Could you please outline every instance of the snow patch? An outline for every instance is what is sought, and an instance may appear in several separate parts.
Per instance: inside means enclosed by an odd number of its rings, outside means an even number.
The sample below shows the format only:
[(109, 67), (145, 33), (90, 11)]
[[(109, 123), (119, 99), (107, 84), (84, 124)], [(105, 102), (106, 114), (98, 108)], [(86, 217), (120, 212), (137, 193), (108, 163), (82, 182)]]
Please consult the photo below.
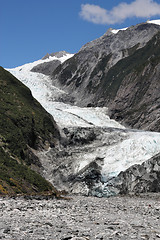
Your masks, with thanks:
[(148, 20), (147, 23), (152, 23), (153, 24), (160, 25), (160, 20)]
[(112, 29), (111, 32), (115, 34), (116, 34), (120, 31), (124, 31), (128, 28), (126, 27), (127, 28), (117, 29)]
[[(111, 32), (115, 34), (116, 34), (120, 31), (126, 31), (124, 30), (128, 29), (128, 27), (120, 29), (111, 29)], [(160, 25), (160, 20), (159, 19), (157, 20), (148, 20), (147, 23), (152, 23), (153, 24)]]

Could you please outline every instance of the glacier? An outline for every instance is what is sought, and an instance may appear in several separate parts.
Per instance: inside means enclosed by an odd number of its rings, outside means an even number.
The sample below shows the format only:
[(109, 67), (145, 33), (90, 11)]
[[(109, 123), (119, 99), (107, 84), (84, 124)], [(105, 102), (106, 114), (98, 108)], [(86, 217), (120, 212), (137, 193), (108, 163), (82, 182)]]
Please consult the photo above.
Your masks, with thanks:
[[(43, 175), (56, 186), (61, 189), (72, 190), (73, 193), (83, 193), (88, 194), (90, 187), (75, 183), (71, 187), (71, 183), (66, 184), (70, 174), (76, 176), (86, 170), (86, 167), (94, 161), (99, 166), (103, 182), (107, 182), (111, 178), (118, 175), (122, 171), (127, 169), (134, 164), (140, 164), (149, 159), (158, 153), (160, 153), (160, 133), (143, 131), (127, 128), (109, 117), (107, 107), (94, 107), (82, 108), (59, 100), (68, 95), (65, 91), (53, 86), (52, 81), (50, 77), (40, 73), (36, 73), (31, 71), (33, 67), (43, 62), (56, 60), (56, 56), (42, 60), (38, 60), (33, 63), (29, 63), (22, 66), (11, 69), (6, 69), (10, 72), (31, 90), (33, 95), (40, 103), (54, 118), (63, 136), (66, 138), (71, 135), (75, 137), (75, 143), (73, 143), (65, 147), (65, 154), (68, 150), (68, 155), (64, 154), (60, 160), (56, 162), (52, 149), (38, 153), (44, 169)], [(83, 144), (78, 141), (78, 145), (76, 141), (87, 138), (89, 133), (87, 132), (93, 132), (93, 139)], [(65, 56), (58, 59), (62, 62), (61, 63), (73, 56), (73, 54), (68, 54)], [(59, 145), (59, 152), (64, 153), (63, 147)], [(101, 185), (102, 192), (106, 185), (98, 184), (98, 189)], [(61, 181), (62, 174), (65, 182)]]

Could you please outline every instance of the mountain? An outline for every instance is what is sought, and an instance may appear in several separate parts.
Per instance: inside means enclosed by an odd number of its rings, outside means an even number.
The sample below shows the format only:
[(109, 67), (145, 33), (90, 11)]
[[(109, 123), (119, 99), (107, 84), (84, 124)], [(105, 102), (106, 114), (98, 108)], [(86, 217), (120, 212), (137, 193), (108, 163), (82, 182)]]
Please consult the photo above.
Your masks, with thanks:
[(35, 66), (30, 70), (33, 72), (37, 72), (42, 73), (46, 75), (51, 75), (54, 70), (65, 61), (73, 56), (74, 54), (67, 53), (66, 51), (59, 51), (61, 52), (50, 53), (52, 54), (47, 54), (42, 58), (41, 63), (37, 64), (36, 62), (36, 66)]
[[(159, 73), (159, 36), (160, 26), (151, 22), (136, 25), (126, 29), (120, 30), (109, 29), (106, 34), (82, 47), (79, 52), (62, 63), (53, 71), (49, 64), (47, 68), (44, 60), (39, 60), (14, 69), (8, 70), (31, 89), (33, 95), (54, 118), (59, 127), (61, 136), (61, 140), (58, 148), (51, 148), (46, 151), (39, 151), (37, 156), (42, 166), (42, 175), (59, 189), (64, 189), (72, 193), (78, 193), (88, 195), (94, 195), (99, 197), (113, 195), (119, 193), (138, 192), (139, 185), (142, 191), (160, 191), (157, 183), (159, 180), (159, 161), (160, 145), (160, 133), (145, 131), (149, 129), (159, 131), (158, 99)], [(33, 67), (35, 67), (41, 62), (41, 68), (45, 67), (45, 74), (41, 72), (33, 72)], [(47, 55), (47, 65), (50, 61), (51, 57)], [(131, 127), (142, 129), (142, 130), (131, 129)], [(116, 120), (110, 118), (110, 116), (115, 118)], [(152, 164), (148, 167), (148, 162)]]
[(83, 46), (80, 51), (67, 61), (57, 67), (52, 75), (53, 84), (68, 92), (75, 100), (76, 104), (80, 106), (107, 106), (109, 109), (110, 117), (115, 119), (128, 126), (134, 128), (156, 131), (160, 131), (159, 123), (160, 119), (159, 112), (159, 97), (160, 53), (160, 25), (151, 23), (143, 23), (122, 30), (116, 31), (110, 29), (101, 37)]
[(52, 57), (58, 58), (57, 59), (61, 62), (63, 62), (65, 58), (66, 60), (72, 56), (74, 55), (72, 54), (71, 54), (65, 51), (60, 51), (58, 52), (54, 52), (49, 54), (49, 53), (46, 54), (42, 59), (42, 60), (49, 59)]
[(0, 106), (1, 104), (0, 113), (0, 194), (13, 194), (17, 193), (22, 194), (30, 194), (55, 190), (52, 185), (43, 178), (36, 172), (40, 172), (42, 166), (36, 154), (36, 151), (48, 149), (49, 147), (53, 147), (59, 142), (60, 136), (59, 131), (53, 117), (46, 112), (42, 107), (33, 97), (30, 90), (10, 73), (1, 67), (0, 68)]

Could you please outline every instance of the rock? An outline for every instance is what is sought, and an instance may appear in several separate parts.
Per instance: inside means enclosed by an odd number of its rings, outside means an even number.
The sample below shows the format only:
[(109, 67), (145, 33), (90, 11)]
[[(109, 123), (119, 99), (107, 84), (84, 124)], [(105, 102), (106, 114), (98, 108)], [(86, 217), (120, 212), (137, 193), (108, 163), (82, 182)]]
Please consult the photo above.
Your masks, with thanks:
[(68, 237), (61, 238), (61, 240), (68, 240), (72, 239), (72, 236), (68, 236)]
[(145, 194), (138, 196), (133, 196), (102, 198), (74, 196), (68, 201), (64, 200), (49, 199), (47, 200), (17, 198), (0, 198), (0, 233), (1, 239), (17, 239), (15, 240), (30, 239), (34, 240), (41, 239), (51, 239), (58, 240), (62, 239), (81, 240), (102, 240), (111, 239), (115, 240), (134, 239), (147, 239), (147, 235), (151, 239), (159, 239), (160, 234), (159, 227), (159, 219), (156, 219), (160, 212), (155, 210), (159, 208), (160, 193), (154, 193), (152, 194)]
[(77, 237), (74, 237), (70, 239), (74, 240), (89, 240), (89, 238)]
[(10, 230), (10, 228), (5, 228), (3, 232), (4, 233), (9, 234)]
[(124, 31), (120, 31), (116, 34), (114, 34), (110, 31), (106, 32), (103, 36), (83, 46), (78, 53), (58, 67), (55, 70), (52, 74), (53, 84), (59, 86), (75, 98), (76, 103), (80, 106), (105, 106), (109, 107), (110, 117), (115, 119), (133, 128), (160, 131), (159, 122), (160, 118), (159, 113), (159, 83), (160, 67), (158, 58), (160, 49), (160, 35), (159, 37), (160, 26), (155, 24), (144, 23), (128, 28)]
[(31, 69), (32, 72), (37, 72), (47, 75), (51, 75), (53, 72), (61, 63), (59, 60), (52, 60), (54, 61), (46, 62), (39, 64)]
[(100, 184), (101, 180), (100, 175), (99, 178), (99, 184), (93, 184), (89, 191), (91, 195), (99, 197), (105, 197), (114, 196), (118, 194), (133, 194), (149, 192), (160, 192), (160, 154), (158, 154), (146, 161), (141, 164), (137, 164), (132, 166), (124, 171), (120, 172), (117, 177), (113, 177), (107, 180), (102, 184)]
[(140, 165), (134, 165), (125, 171), (120, 173), (117, 178), (114, 179), (113, 182), (116, 181), (115, 185), (119, 190), (119, 192), (123, 194), (129, 193), (133, 193), (152, 192), (159, 192), (160, 190), (160, 154), (157, 154), (157, 155)]
[(44, 60), (50, 57), (55, 57), (60, 58), (70, 53), (67, 52), (65, 51), (61, 51), (57, 52), (54, 52), (50, 54), (48, 53), (41, 59)]

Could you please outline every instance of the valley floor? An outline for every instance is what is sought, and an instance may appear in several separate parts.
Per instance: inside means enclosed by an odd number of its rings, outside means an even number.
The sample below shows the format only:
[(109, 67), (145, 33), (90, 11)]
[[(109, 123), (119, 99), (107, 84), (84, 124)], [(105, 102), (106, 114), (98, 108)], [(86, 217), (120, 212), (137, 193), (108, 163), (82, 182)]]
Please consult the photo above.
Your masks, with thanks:
[(129, 196), (122, 196), (106, 198), (99, 198), (78, 196), (74, 196), (69, 200), (59, 200), (53, 199), (47, 200), (25, 199), (21, 198), (13, 199), (0, 198), (0, 239), (25, 240), (65, 240), (69, 239), (76, 240), (114, 239), (112, 240), (121, 239), (125, 240), (132, 239), (160, 239), (160, 193), (156, 194), (150, 194), (131, 197)]

